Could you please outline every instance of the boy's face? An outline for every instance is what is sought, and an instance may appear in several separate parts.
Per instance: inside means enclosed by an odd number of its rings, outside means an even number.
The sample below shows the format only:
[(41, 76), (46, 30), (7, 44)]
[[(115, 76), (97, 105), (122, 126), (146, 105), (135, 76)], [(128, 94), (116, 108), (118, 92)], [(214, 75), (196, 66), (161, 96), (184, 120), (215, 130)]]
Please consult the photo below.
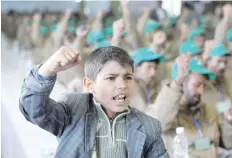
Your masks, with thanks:
[(98, 74), (95, 80), (91, 84), (91, 90), (96, 100), (103, 105), (106, 110), (106, 111), (109, 116), (109, 113), (113, 114), (113, 115), (119, 112), (122, 112), (127, 109), (130, 101), (130, 99), (132, 88), (134, 82), (134, 78), (131, 66), (127, 65), (123, 68), (118, 62), (114, 61), (109, 61), (107, 62), (106, 62), (103, 68)]

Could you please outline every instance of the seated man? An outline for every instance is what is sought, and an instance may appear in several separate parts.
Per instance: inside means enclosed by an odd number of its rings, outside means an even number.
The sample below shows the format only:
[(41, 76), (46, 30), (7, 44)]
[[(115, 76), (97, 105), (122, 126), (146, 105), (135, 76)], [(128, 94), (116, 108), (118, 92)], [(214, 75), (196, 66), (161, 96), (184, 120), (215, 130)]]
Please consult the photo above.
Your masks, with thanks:
[(177, 58), (177, 63), (179, 68), (178, 74), (176, 80), (174, 80), (169, 84), (163, 87), (158, 95), (155, 103), (148, 108), (146, 113), (155, 118), (159, 119), (163, 128), (163, 138), (168, 150), (171, 156), (172, 152), (173, 154), (172, 142), (175, 135), (175, 127), (181, 126), (185, 128), (185, 133), (188, 139), (189, 143), (189, 158), (207, 158), (205, 157), (216, 158), (217, 156), (217, 152), (216, 148), (219, 142), (219, 131), (218, 116), (215, 109), (211, 106), (201, 103), (201, 98), (204, 92), (204, 85), (207, 79), (212, 80), (216, 77), (212, 72), (203, 67), (199, 60), (195, 59), (191, 60), (190, 64), (188, 64), (189, 59), (184, 57), (187, 55), (183, 55)]
[(132, 53), (132, 57), (134, 61), (135, 73), (135, 85), (134, 90), (132, 95), (131, 104), (141, 111), (145, 111), (145, 110), (149, 104), (153, 104), (160, 89), (161, 80), (158, 79), (157, 76), (156, 72), (160, 63), (161, 65), (165, 60), (164, 56), (154, 52), (149, 48), (141, 48)]
[(225, 74), (226, 70), (228, 71), (232, 71), (227, 68), (228, 62), (231, 55), (227, 50), (224, 44), (217, 43), (211, 51), (209, 58), (207, 59), (205, 63), (208, 69), (215, 73), (217, 78), (213, 81), (209, 82), (207, 82), (206, 87), (206, 91), (203, 96), (203, 101), (217, 109), (219, 115), (221, 115), (220, 120), (220, 126), (222, 133), (221, 138), (222, 136), (222, 141), (220, 145), (221, 146), (227, 149), (228, 149), (232, 150), (232, 123), (223, 117), (227, 117), (227, 113), (226, 113), (231, 105), (232, 97), (232, 92), (231, 75), (229, 78), (230, 73)]
[(80, 62), (79, 54), (68, 47), (63, 46), (56, 52), (43, 64), (33, 69), (25, 80), (22, 89), (20, 97), (20, 109), (27, 120), (52, 133), (61, 139), (55, 157), (58, 158), (89, 158), (93, 157), (106, 158), (138, 158), (142, 157), (151, 158), (170, 158), (165, 148), (161, 135), (161, 128), (158, 121), (140, 112), (133, 108), (129, 107), (130, 98), (134, 79), (133, 72), (133, 61), (130, 57), (127, 52), (117, 47), (110, 46), (97, 49), (91, 53), (85, 64), (85, 70), (84, 85), (89, 93), (69, 93), (64, 95), (64, 98), (57, 102), (49, 98), (56, 81), (57, 73), (66, 70), (79, 64)]
[(226, 78), (225, 73), (227, 68), (228, 60), (232, 54), (229, 53), (224, 44), (220, 43), (217, 43), (211, 51), (210, 55), (207, 60), (206, 58), (205, 64), (207, 68), (216, 74), (216, 79), (212, 82), (208, 82), (206, 85), (206, 90), (207, 90), (203, 97), (204, 101), (213, 105), (216, 107), (216, 103), (219, 101), (229, 99), (231, 100), (232, 99), (232, 95), (230, 92), (230, 85), (229, 78)]

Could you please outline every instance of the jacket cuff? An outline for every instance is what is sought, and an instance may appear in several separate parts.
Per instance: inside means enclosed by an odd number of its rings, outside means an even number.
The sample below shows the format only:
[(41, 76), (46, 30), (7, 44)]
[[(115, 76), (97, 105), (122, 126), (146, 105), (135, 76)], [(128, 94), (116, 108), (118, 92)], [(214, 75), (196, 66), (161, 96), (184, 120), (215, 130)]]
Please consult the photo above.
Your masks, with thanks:
[(55, 84), (57, 75), (56, 77), (55, 75), (51, 80), (41, 80), (39, 75), (38, 72), (39, 68), (43, 65), (42, 64), (37, 66), (31, 70), (28, 76), (25, 80), (25, 85), (26, 87), (31, 89), (35, 91), (44, 92), (51, 91), (53, 88)]

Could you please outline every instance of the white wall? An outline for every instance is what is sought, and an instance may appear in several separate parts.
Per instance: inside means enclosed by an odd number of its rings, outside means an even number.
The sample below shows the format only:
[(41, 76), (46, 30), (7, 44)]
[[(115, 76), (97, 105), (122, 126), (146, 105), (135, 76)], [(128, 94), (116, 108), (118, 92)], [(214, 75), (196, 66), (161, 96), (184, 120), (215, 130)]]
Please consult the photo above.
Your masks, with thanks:
[(74, 1), (37, 1), (33, 0), (29, 1), (19, 1), (3, 0), (5, 1), (1, 1), (1, 6), (2, 12), (4, 12), (10, 9), (13, 9), (18, 11), (22, 11), (32, 12), (36, 9), (43, 10), (49, 9), (49, 11), (56, 11), (65, 10), (66, 8), (70, 8), (74, 10), (79, 10), (79, 3), (77, 3)]

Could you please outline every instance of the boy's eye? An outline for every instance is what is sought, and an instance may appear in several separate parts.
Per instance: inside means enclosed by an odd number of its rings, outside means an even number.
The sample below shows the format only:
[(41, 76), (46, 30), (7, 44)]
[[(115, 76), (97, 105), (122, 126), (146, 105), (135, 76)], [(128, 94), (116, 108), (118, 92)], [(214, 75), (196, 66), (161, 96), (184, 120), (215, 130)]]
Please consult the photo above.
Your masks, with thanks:
[(116, 78), (114, 77), (109, 77), (105, 79), (109, 80), (114, 80)]
[(132, 80), (133, 78), (129, 76), (125, 78), (127, 79), (125, 80)]

